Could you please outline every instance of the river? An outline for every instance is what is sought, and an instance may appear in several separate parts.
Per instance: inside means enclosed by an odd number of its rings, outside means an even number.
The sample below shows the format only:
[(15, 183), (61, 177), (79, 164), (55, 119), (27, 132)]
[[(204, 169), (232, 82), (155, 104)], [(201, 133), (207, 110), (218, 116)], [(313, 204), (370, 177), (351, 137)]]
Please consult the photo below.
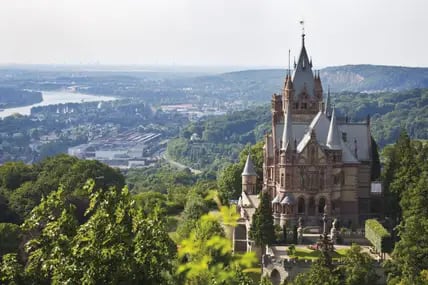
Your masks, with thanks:
[(108, 101), (117, 100), (117, 98), (105, 96), (95, 95), (90, 95), (86, 94), (63, 91), (41, 91), (42, 93), (43, 101), (39, 103), (34, 104), (20, 107), (7, 108), (0, 110), (0, 119), (11, 115), (17, 113), (24, 115), (30, 115), (32, 107), (52, 105), (58, 104), (71, 103), (93, 102), (104, 101)]

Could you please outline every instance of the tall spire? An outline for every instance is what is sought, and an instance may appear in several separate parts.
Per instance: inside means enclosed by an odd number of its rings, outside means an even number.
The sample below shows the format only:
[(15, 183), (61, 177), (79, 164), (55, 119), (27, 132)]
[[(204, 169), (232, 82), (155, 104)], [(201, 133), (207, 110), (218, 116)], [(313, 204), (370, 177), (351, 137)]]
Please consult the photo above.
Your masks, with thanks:
[(289, 100), (287, 103), (287, 109), (285, 114), (284, 112), (284, 126), (282, 140), (282, 150), (285, 150), (290, 149), (290, 150), (294, 149), (294, 145), (293, 138), (292, 130), (291, 111), (291, 103)]
[(324, 113), (325, 113), (328, 118), (331, 114), (331, 107), (330, 90), (330, 86), (328, 86), (328, 91), (326, 100)]
[(330, 124), (328, 132), (326, 145), (331, 149), (341, 149), (341, 140), (339, 136), (339, 133), (336, 122), (335, 109), (333, 108)]
[[(292, 77), (295, 93), (298, 95), (303, 92), (303, 88), (306, 83), (308, 93), (310, 96), (314, 96), (314, 85), (315, 83), (314, 74), (312, 70), (312, 64), (307, 53), (305, 46), (305, 34), (303, 30), (302, 35), (302, 45), (299, 56), (295, 65)], [(301, 23), (302, 25), (302, 20)]]
[(254, 168), (254, 166), (249, 154), (248, 153), (247, 159), (245, 164), (244, 169), (241, 175), (242, 176), (257, 176), (257, 174)]

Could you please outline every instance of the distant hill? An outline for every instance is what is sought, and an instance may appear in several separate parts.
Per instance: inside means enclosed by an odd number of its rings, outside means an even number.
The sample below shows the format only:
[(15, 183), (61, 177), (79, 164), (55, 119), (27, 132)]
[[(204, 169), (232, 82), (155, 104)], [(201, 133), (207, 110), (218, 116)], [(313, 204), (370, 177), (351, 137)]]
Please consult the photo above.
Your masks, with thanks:
[(403, 67), (391, 66), (367, 65), (344, 65), (346, 66), (328, 67), (321, 70), (321, 77), (325, 87), (329, 85), (336, 91), (374, 92), (385, 91), (398, 91), (419, 88), (424, 88), (428, 87), (428, 68)]
[[(370, 93), (374, 92), (399, 91), (417, 88), (428, 88), (428, 68), (421, 68), (390, 66), (368, 65), (346, 65), (344, 66), (328, 67), (320, 70), (323, 87), (326, 92), (329, 85), (333, 92), (349, 91), (356, 92), (366, 92)], [(206, 87), (215, 85), (218, 90), (227, 90), (231, 96), (242, 96), (246, 99), (258, 101), (266, 101), (273, 92), (280, 92), (284, 79), (286, 73), (286, 69), (268, 69), (264, 70), (249, 70), (225, 73), (217, 75), (205, 76), (194, 79), (194, 83), (201, 84)]]

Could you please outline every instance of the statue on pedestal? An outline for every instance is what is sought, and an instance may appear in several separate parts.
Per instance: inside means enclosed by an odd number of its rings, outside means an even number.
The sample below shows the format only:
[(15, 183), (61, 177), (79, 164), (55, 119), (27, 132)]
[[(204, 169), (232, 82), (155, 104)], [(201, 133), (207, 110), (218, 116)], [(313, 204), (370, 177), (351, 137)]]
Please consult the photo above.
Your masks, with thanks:
[(330, 233), (330, 238), (334, 245), (335, 241), (336, 243), (337, 235), (337, 228), (336, 230), (337, 219), (335, 218), (332, 223), (332, 227)]
[(299, 217), (298, 222), (298, 227), (297, 231), (298, 235), (298, 244), (302, 244), (303, 240), (303, 234), (302, 219), (303, 218)]

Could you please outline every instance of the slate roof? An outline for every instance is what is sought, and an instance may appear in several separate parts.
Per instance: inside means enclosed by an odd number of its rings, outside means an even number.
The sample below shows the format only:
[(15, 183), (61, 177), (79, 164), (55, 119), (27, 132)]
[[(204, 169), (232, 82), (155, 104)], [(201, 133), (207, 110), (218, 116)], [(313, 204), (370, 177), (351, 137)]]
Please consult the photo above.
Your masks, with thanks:
[(244, 169), (241, 175), (244, 176), (257, 176), (257, 174), (254, 168), (254, 167), (253, 163), (250, 157), (250, 155), (248, 155), (247, 158), (244, 168)]

